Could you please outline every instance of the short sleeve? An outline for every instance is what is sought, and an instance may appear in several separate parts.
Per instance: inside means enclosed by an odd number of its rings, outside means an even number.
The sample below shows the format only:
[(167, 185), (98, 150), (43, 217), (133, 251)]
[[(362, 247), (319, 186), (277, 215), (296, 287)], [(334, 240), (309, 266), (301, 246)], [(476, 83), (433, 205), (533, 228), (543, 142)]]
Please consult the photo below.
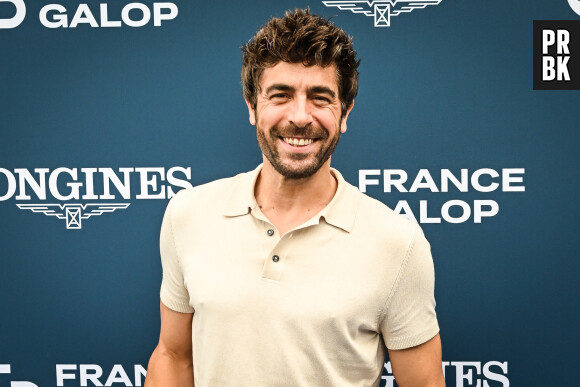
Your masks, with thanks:
[(176, 246), (173, 229), (172, 208), (174, 204), (174, 200), (172, 199), (166, 209), (162, 224), (160, 235), (160, 251), (163, 275), (160, 293), (161, 302), (170, 309), (183, 313), (193, 313), (194, 309), (189, 305), (189, 294), (184, 283), (184, 278)]
[(401, 267), (391, 294), (386, 303), (380, 323), (380, 329), (387, 348), (395, 350), (408, 348), (422, 344), (435, 336), (439, 331), (435, 309), (434, 288), (434, 272), (433, 261), (429, 244), (420, 228), (418, 228), (409, 246)]

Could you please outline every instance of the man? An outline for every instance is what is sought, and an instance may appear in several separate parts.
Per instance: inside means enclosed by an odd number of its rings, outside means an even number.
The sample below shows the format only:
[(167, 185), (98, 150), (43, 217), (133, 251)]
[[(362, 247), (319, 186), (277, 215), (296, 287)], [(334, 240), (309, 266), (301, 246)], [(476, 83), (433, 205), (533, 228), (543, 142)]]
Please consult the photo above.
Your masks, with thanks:
[(338, 171), (330, 168), (330, 157), (346, 127), (357, 91), (358, 63), (351, 38), (327, 20), (298, 9), (282, 18), (272, 18), (243, 48), (242, 81), (251, 124), (256, 126), (257, 138), (263, 154), (263, 164), (251, 172), (179, 192), (168, 205), (161, 230), (162, 281), (160, 338), (149, 364), (146, 386), (194, 386), (234, 386), (378, 386), (387, 348), (397, 383), (401, 386), (443, 386), (439, 330), (434, 309), (433, 268), (429, 245), (417, 224), (404, 219), (379, 202), (364, 195), (344, 180)]

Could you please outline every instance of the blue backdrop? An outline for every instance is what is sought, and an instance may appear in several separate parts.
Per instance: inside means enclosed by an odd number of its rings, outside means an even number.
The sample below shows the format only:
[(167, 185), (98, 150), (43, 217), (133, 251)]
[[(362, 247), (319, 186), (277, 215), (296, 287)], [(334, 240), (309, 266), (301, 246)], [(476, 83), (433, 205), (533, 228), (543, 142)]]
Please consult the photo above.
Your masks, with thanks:
[[(0, 21), (15, 21), (25, 3), (25, 18), (14, 27), (0, 30), (0, 386), (142, 385), (142, 375), (158, 337), (161, 269), (158, 254), (158, 233), (167, 198), (176, 190), (254, 168), (262, 160), (241, 94), (239, 47), (271, 16), (281, 16), (286, 9), (309, 6), (313, 12), (328, 17), (354, 37), (361, 62), (359, 96), (332, 162), (352, 184), (359, 185), (370, 195), (420, 221), (432, 247), (436, 272), (436, 294), (447, 386), (576, 386), (579, 334), (578, 206), (579, 91), (533, 90), (533, 20), (580, 20), (565, 0), (531, 0), (524, 2), (443, 0), (438, 4), (390, 17), (390, 27), (375, 27), (374, 18), (314, 1), (232, 1), (210, 2), (175, 0), (171, 3), (144, 2), (130, 11), (127, 1), (87, 1), (89, 12), (76, 2), (21, 1), (0, 1)], [(461, 183), (444, 188), (441, 173), (454, 175)], [(387, 183), (406, 174), (402, 189)], [(386, 366), (383, 385), (393, 384)], [(116, 20), (120, 27), (103, 27)], [(483, 210), (480, 222), (474, 216)]]

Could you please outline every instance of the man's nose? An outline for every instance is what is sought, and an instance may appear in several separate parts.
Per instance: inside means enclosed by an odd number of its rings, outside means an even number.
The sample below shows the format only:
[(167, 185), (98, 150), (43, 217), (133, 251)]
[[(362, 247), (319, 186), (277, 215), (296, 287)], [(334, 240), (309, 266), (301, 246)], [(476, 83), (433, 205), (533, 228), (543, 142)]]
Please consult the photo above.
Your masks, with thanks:
[(308, 102), (307, 98), (296, 98), (291, 105), (288, 118), (289, 122), (299, 127), (303, 127), (312, 123), (311, 107)]

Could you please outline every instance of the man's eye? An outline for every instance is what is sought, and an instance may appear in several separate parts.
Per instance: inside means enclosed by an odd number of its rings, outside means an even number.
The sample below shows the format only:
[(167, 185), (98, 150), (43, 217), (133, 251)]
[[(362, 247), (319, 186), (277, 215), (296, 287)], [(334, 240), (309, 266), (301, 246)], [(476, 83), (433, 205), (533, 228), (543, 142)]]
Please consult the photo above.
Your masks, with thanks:
[(314, 96), (313, 99), (318, 102), (330, 103), (330, 101), (327, 97), (321, 96)]
[(279, 94), (274, 94), (269, 98), (272, 99), (284, 99), (288, 98), (288, 95), (283, 93), (277, 93)]

